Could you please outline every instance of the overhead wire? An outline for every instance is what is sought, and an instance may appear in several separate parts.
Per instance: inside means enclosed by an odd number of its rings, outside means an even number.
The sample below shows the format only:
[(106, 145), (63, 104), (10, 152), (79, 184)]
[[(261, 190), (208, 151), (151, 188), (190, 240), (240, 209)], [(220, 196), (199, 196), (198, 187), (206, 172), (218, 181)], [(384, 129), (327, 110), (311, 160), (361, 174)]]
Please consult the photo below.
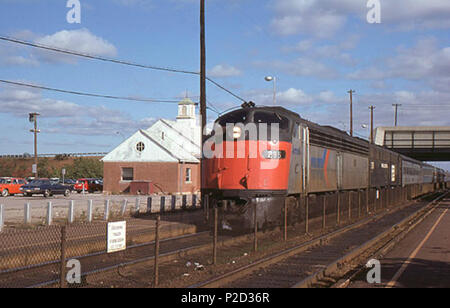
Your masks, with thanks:
[[(200, 75), (200, 73), (192, 71), (172, 68), (168, 67), (161, 67), (153, 65), (140, 64), (134, 62), (110, 58), (98, 56), (66, 49), (35, 43), (15, 38), (0, 35), (0, 40), (23, 45), (27, 46), (51, 51), (65, 54), (75, 56), (96, 60), (129, 66), (162, 71), (194, 75)], [(209, 77), (206, 77), (206, 80), (236, 98), (244, 102), (247, 102), (243, 98), (234, 93)]]
[(0, 83), (3, 83), (11, 85), (26, 87), (56, 92), (69, 94), (83, 96), (111, 99), (120, 100), (136, 101), (141, 102), (164, 103), (169, 103), (178, 104), (179, 102), (178, 100), (174, 100), (152, 99), (143, 98), (129, 97), (125, 97), (109, 95), (97, 94), (77, 91), (67, 90), (36, 85), (31, 84), (27, 83), (0, 79)]

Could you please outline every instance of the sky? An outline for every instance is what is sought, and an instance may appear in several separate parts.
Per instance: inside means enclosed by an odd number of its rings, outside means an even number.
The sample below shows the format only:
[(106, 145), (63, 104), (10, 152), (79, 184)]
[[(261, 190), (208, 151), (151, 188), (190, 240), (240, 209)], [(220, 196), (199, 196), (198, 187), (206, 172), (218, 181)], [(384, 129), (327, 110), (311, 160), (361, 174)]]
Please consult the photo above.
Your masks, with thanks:
[[(367, 138), (369, 132), (365, 125), (369, 124), (369, 105), (375, 105), (375, 126), (394, 126), (394, 104), (400, 104), (398, 120), (400, 126), (450, 125), (450, 0), (206, 0), (207, 75), (237, 95), (260, 105), (273, 105), (273, 82), (267, 82), (263, 77), (274, 76), (276, 81), (276, 103), (298, 113), (304, 118), (323, 125), (330, 125), (349, 131), (349, 89), (354, 90), (354, 127), (356, 135)], [(71, 8), (66, 0), (0, 0), (0, 35), (94, 55), (160, 67), (165, 67), (198, 72), (200, 67), (199, 18), (199, 0), (81, 0), (80, 23), (69, 23), (67, 17)], [(79, 96), (8, 85), (0, 83), (0, 121), (3, 133), (0, 137), (0, 154), (33, 153), (33, 136), (28, 118), (28, 112), (39, 112), (39, 153), (108, 152), (137, 130), (147, 128), (158, 118), (176, 118), (177, 104), (124, 101)], [(74, 91), (116, 96), (177, 101), (187, 95), (194, 101), (199, 101), (199, 76), (157, 71), (70, 56), (0, 41), (0, 79)], [(207, 97), (211, 109), (223, 111), (241, 104), (239, 100), (208, 82)], [(208, 110), (208, 122), (215, 120), (218, 113)], [(372, 15), (376, 2), (380, 3), (380, 15)], [(379, 18), (380, 23), (375, 23), (367, 16)], [(440, 163), (445, 168), (450, 170), (450, 163)]]

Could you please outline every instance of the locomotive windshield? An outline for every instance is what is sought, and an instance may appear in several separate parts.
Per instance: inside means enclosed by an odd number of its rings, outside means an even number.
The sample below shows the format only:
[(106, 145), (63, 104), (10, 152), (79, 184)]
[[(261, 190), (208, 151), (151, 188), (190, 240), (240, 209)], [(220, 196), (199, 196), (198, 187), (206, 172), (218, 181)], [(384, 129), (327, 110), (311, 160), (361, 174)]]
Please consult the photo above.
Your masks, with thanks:
[(241, 123), (245, 124), (247, 121), (248, 115), (248, 111), (246, 110), (239, 110), (232, 112), (222, 117), (217, 121), (220, 126), (224, 127), (228, 124), (236, 124)]
[[(276, 112), (277, 111), (250, 109), (241, 109), (229, 113), (218, 119), (216, 123), (220, 125), (224, 130), (224, 140), (227, 134), (225, 131), (227, 125), (236, 125), (240, 124), (244, 125), (245, 132), (240, 133), (240, 129), (235, 130), (234, 139), (252, 139), (254, 138), (271, 140), (272, 139), (291, 140), (290, 131), (290, 125), (291, 121), (286, 117)], [(272, 125), (277, 125), (279, 130), (276, 135), (272, 136), (272, 128), (276, 128)], [(255, 129), (253, 137), (249, 134), (249, 130), (253, 124)], [(233, 130), (228, 133), (231, 137), (233, 134)], [(259, 130), (264, 128), (264, 132)], [(261, 124), (267, 124), (262, 126)]]
[(253, 117), (253, 121), (258, 124), (263, 123), (270, 125), (273, 124), (278, 124), (280, 130), (285, 130), (289, 128), (289, 120), (286, 118), (274, 112), (264, 112), (259, 111), (255, 112)]

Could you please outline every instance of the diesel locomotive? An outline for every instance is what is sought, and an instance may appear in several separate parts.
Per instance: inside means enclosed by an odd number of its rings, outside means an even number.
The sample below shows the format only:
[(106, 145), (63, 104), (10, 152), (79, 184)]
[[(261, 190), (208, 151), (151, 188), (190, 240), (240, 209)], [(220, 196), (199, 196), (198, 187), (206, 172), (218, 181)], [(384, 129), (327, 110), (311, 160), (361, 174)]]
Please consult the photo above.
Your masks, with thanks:
[[(247, 228), (253, 227), (255, 208), (258, 226), (270, 225), (278, 220), (286, 198), (300, 198), (305, 195), (339, 191), (365, 190), (372, 188), (392, 187), (418, 185), (420, 192), (426, 192), (436, 189), (444, 180), (443, 171), (439, 169), (370, 143), (360, 138), (350, 136), (346, 133), (333, 127), (319, 125), (301, 118), (298, 114), (281, 107), (265, 107), (246, 103), (239, 109), (229, 112), (216, 120), (215, 127), (223, 129), (214, 130), (205, 143), (205, 147), (215, 151), (215, 155), (205, 158), (202, 171), (202, 185), (203, 193), (208, 195), (210, 202), (219, 205), (224, 214), (223, 228), (230, 228), (237, 226)], [(275, 126), (277, 129), (275, 133), (271, 128)]]

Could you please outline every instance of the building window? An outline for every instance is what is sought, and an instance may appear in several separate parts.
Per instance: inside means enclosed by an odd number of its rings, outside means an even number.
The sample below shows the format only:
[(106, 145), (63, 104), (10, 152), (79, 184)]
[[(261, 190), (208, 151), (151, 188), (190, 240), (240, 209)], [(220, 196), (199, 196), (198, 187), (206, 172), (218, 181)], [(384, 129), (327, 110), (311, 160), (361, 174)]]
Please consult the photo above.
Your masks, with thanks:
[(122, 181), (133, 181), (134, 179), (134, 172), (133, 168), (122, 168)]
[(192, 172), (191, 168), (187, 168), (186, 171), (186, 175), (185, 179), (186, 183), (191, 183), (192, 181)]
[(161, 132), (161, 139), (164, 140), (165, 138), (165, 133), (163, 132)]
[(136, 146), (137, 151), (140, 152), (144, 151), (145, 147), (145, 144), (143, 142), (139, 142)]

